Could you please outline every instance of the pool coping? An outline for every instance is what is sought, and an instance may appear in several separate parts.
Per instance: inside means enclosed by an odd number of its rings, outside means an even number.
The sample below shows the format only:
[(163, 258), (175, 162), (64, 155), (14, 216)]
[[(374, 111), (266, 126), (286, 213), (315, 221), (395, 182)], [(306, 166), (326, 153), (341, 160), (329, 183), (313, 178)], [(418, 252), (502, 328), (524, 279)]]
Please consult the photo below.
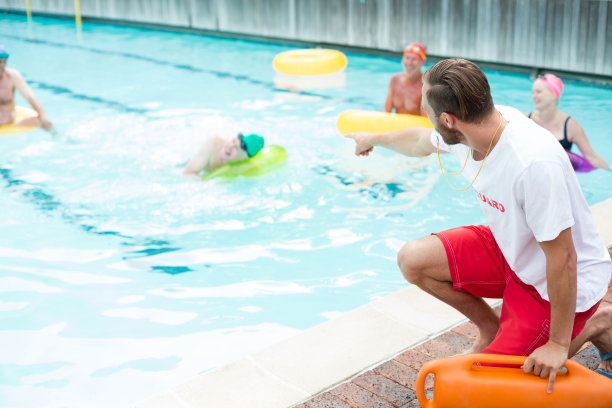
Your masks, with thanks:
[[(283, 408), (295, 406), (358, 375), (467, 321), (461, 313), (412, 285), (398, 291), (245, 357), (155, 395), (132, 406), (136, 408), (246, 407), (255, 408)], [(605, 214), (612, 214), (612, 197), (591, 207), (597, 227), (605, 244), (612, 245), (612, 217)], [(493, 306), (502, 303), (497, 299), (487, 301)]]

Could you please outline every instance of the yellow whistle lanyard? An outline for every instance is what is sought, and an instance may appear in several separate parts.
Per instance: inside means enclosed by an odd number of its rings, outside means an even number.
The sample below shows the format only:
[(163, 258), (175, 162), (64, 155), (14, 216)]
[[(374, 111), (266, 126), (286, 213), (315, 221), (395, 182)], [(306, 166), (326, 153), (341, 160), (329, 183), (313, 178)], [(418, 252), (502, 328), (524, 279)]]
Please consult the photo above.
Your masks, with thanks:
[(476, 175), (470, 184), (466, 187), (462, 189), (458, 189), (453, 186), (450, 182), (446, 176), (446, 174), (451, 175), (457, 175), (463, 172), (466, 166), (469, 156), (471, 152), (471, 148), (469, 148), (464, 165), (460, 171), (456, 173), (450, 173), (445, 170), (441, 162), (439, 146), (439, 138), (437, 141), (437, 151), (438, 159), (441, 171), (443, 176), (447, 183), (453, 190), (458, 191), (465, 191), (471, 187), (476, 180), (480, 173), (491, 149), (493, 141), (495, 138), (500, 128), (501, 128), (502, 120), (501, 112), (499, 112), (500, 120), (498, 126), (493, 135), (490, 141), (488, 149), (482, 161), (479, 169)]

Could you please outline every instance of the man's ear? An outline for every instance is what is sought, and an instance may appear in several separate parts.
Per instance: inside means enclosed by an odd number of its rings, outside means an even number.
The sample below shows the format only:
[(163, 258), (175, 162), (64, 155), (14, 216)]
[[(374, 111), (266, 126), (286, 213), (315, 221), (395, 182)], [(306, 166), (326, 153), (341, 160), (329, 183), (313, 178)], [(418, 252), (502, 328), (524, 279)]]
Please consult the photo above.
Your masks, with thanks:
[(440, 116), (443, 121), (443, 124), (447, 127), (451, 129), (453, 129), (456, 123), (456, 117), (453, 115), (446, 112), (443, 112)]

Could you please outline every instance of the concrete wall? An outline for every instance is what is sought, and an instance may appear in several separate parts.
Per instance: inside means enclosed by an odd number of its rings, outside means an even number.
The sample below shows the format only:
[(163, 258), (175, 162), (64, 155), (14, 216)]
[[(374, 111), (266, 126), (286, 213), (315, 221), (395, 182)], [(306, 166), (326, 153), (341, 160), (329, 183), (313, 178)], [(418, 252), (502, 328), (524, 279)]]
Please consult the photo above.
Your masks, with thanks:
[[(607, 76), (612, 76), (612, 2), (597, 0), (80, 0), (82, 17), (166, 25), (226, 33), (233, 33), (278, 39), (286, 39), (317, 43), (325, 43), (390, 51), (401, 51), (408, 42), (417, 41), (426, 45), (429, 54), (441, 57), (457, 56), (480, 61)], [(65, 15), (74, 15), (74, 0), (30, 0), (34, 16), (38, 13)], [(25, 12), (26, 0), (0, 0), (0, 9)]]

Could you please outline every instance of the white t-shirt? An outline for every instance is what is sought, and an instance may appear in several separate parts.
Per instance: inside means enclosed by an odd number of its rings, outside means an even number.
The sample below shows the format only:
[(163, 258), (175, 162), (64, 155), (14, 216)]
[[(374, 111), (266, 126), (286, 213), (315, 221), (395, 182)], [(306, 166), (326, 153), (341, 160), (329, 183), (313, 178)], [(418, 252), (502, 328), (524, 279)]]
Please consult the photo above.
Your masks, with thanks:
[[(487, 157), (480, 173), (472, 186), (492, 233), (510, 267), (523, 282), (534, 286), (544, 300), (549, 300), (547, 288), (545, 255), (538, 242), (554, 240), (564, 229), (570, 227), (577, 254), (577, 297), (576, 312), (586, 311), (605, 295), (612, 272), (612, 262), (595, 226), (594, 220), (567, 155), (555, 137), (516, 109), (505, 106), (495, 106), (508, 122), (498, 142)], [(431, 142), (435, 147), (439, 139), (441, 151), (452, 153), (460, 163), (464, 163), (469, 147), (463, 144), (447, 145), (435, 129), (431, 136)], [(476, 175), (482, 162), (473, 160), (471, 153), (463, 174), (470, 183)]]

